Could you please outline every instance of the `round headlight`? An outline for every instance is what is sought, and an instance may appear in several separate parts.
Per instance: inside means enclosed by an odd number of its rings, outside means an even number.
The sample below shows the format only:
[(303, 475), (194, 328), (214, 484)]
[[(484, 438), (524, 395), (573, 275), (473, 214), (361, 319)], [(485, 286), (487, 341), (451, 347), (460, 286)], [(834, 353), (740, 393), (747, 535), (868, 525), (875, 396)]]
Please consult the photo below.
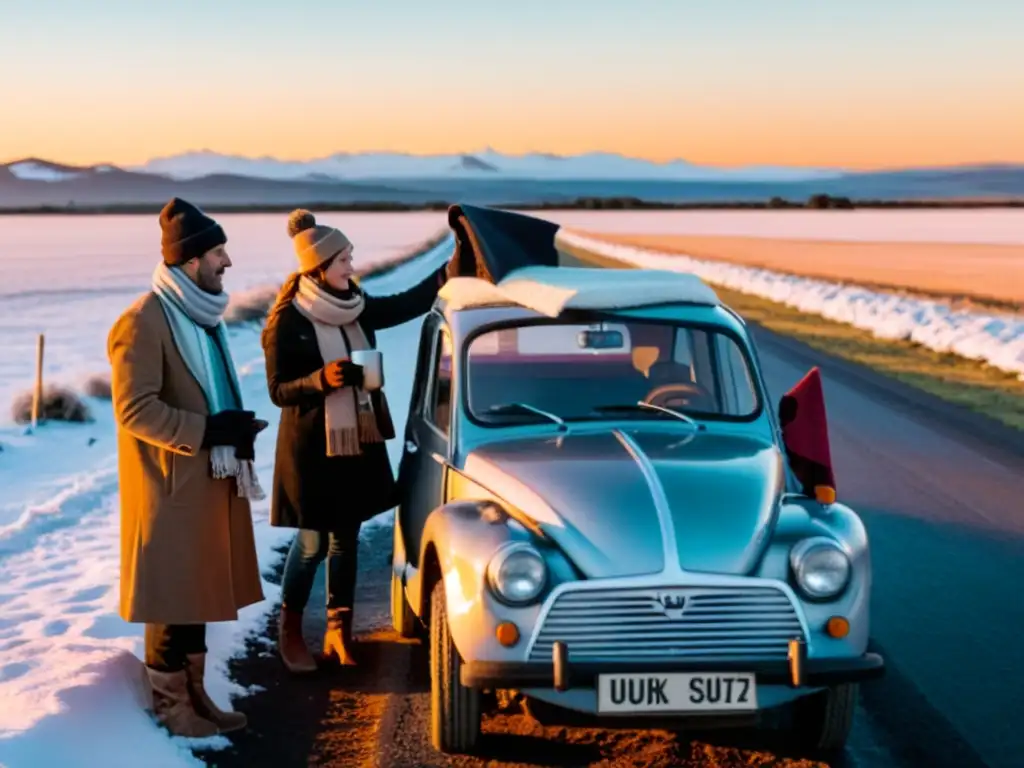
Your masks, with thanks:
[(488, 565), (487, 572), (488, 581), (492, 589), (500, 599), (508, 603), (519, 605), (531, 602), (542, 592), (547, 579), (547, 566), (541, 554), (526, 542), (519, 542), (504, 547), (495, 554)]
[(811, 599), (826, 599), (834, 597), (845, 589), (851, 574), (851, 565), (848, 557), (835, 541), (821, 537), (804, 540), (795, 546), (791, 552), (791, 565), (798, 587)]

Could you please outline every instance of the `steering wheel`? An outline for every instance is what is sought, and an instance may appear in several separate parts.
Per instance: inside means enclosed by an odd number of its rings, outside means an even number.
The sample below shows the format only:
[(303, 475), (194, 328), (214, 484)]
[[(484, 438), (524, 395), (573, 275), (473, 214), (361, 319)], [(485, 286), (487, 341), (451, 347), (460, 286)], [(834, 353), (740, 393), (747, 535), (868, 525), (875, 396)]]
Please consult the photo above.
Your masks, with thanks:
[(668, 383), (657, 387), (649, 392), (645, 400), (651, 405), (667, 408), (675, 406), (692, 407), (694, 403), (709, 397), (709, 393), (701, 386), (689, 383)]

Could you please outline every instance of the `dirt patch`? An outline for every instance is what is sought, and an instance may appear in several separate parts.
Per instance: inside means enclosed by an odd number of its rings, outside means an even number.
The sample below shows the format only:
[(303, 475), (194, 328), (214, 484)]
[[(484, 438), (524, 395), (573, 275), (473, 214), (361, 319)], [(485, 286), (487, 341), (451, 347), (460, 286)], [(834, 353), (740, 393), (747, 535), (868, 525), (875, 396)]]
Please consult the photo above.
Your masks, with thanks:
[[(368, 531), (360, 543), (360, 570), (356, 601), (359, 666), (343, 668), (326, 664), (314, 675), (298, 676), (289, 673), (276, 654), (277, 616), (275, 608), (262, 636), (250, 643), (245, 657), (231, 664), (232, 677), (244, 686), (258, 686), (259, 692), (234, 704), (248, 716), (250, 725), (245, 732), (231, 735), (232, 746), (228, 750), (201, 754), (208, 764), (220, 768), (246, 768), (257, 765), (292, 765), (361, 767), (375, 765), (377, 732), (389, 691), (393, 690), (387, 670), (401, 668), (405, 649), (381, 636), (379, 629), (388, 615), (387, 570), (390, 562), (391, 527), (379, 526)], [(304, 619), (304, 633), (310, 649), (316, 654), (325, 629), (325, 573), (320, 568)]]

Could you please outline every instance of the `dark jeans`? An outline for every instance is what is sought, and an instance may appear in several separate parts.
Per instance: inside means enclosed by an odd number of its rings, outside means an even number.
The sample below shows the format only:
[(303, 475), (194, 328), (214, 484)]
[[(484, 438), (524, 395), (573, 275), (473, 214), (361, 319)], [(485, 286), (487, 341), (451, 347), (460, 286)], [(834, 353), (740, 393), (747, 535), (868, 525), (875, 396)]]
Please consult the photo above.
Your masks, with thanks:
[(158, 671), (169, 672), (176, 672), (186, 668), (188, 655), (206, 653), (206, 624), (173, 625), (145, 624), (145, 664)]
[(292, 543), (285, 562), (282, 586), (282, 604), (290, 610), (301, 612), (306, 607), (320, 563), (326, 559), (326, 606), (328, 610), (336, 608), (352, 608), (356, 583), (359, 530), (360, 524), (355, 524), (347, 531), (326, 533), (303, 529), (299, 530)]

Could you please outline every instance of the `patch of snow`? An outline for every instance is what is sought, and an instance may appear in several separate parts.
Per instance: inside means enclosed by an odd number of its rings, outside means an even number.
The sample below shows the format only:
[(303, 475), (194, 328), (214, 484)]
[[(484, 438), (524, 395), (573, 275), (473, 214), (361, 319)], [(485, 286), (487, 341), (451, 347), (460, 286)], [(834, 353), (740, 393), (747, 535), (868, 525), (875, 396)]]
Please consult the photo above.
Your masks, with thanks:
[(24, 161), (8, 166), (10, 171), (18, 178), (22, 180), (53, 182), (65, 181), (78, 177), (81, 173), (59, 170), (31, 161)]
[[(33, 499), (49, 489), (51, 496), (28, 506), (0, 533), (0, 728), (0, 765), (15, 768), (39, 765), (113, 766), (118, 765), (203, 766), (196, 753), (227, 748), (228, 739), (187, 740), (169, 737), (144, 711), (143, 625), (124, 622), (118, 614), (119, 556), (119, 521), (113, 421), (109, 402), (96, 401), (97, 421), (94, 425), (43, 424), (34, 434), (4, 435), (0, 466), (5, 494)], [(217, 703), (230, 710), (232, 700), (250, 693), (229, 678), (227, 663), (245, 652), (246, 641), (258, 636), (279, 599), (280, 587), (264, 579), (265, 601), (242, 610), (238, 621), (208, 625), (208, 688)], [(257, 441), (257, 471), (266, 488), (271, 482), (278, 421), (268, 395), (258, 326), (232, 328), (229, 337), (246, 404), (272, 423)], [(412, 373), (421, 319), (379, 333), (388, 387), (400, 433), (412, 387)], [(418, 260), (363, 284), (378, 295), (395, 292), (426, 276), (450, 256), (452, 242), (445, 241)], [(276, 550), (291, 540), (294, 530), (270, 527), (268, 499), (252, 505), (256, 544), (263, 575), (271, 574), (281, 557)], [(366, 530), (391, 524), (392, 510), (367, 521)], [(401, 440), (390, 441), (387, 449), (395, 467), (401, 454)], [(68, 447), (94, 433), (101, 436), (89, 449)], [(48, 457), (59, 458), (57, 470), (46, 470)], [(37, 472), (50, 472), (45, 483), (32, 478)], [(69, 478), (66, 473), (76, 465), (83, 468)]]
[(559, 232), (559, 238), (568, 244), (645, 268), (690, 272), (712, 284), (758, 296), (866, 330), (880, 338), (909, 340), (939, 352), (947, 352), (985, 362), (992, 366), (1019, 375), (1024, 381), (1024, 316), (953, 309), (948, 303), (871, 290), (857, 286), (789, 275), (768, 270), (612, 243), (576, 233)]

